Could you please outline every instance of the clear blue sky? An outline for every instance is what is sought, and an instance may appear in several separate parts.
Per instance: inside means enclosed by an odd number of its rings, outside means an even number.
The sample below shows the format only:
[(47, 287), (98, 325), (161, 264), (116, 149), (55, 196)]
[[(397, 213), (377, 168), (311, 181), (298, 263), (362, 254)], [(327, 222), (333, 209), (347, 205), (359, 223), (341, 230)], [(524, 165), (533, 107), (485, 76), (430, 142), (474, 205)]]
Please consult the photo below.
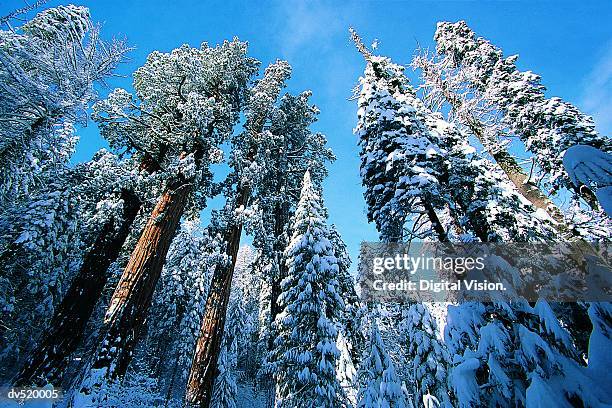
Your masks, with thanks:
[[(356, 121), (356, 101), (348, 101), (351, 91), (364, 67), (364, 62), (349, 41), (347, 29), (353, 25), (368, 44), (375, 38), (379, 39), (379, 51), (400, 63), (409, 63), (417, 43), (426, 47), (431, 45), (437, 21), (466, 20), (471, 28), (504, 49), (506, 54), (520, 54), (519, 68), (531, 70), (541, 75), (550, 95), (561, 96), (594, 116), (600, 131), (609, 136), (612, 129), (612, 0), (588, 1), (418, 1), (271, 1), (127, 1), (75, 1), (89, 7), (94, 20), (103, 23), (103, 34), (125, 36), (135, 49), (130, 55), (130, 61), (118, 71), (128, 77), (111, 80), (110, 86), (131, 89), (131, 72), (144, 63), (147, 54), (154, 50), (169, 51), (185, 42), (196, 47), (202, 42), (217, 43), (235, 36), (250, 42), (250, 54), (266, 64), (278, 58), (287, 59), (294, 68), (288, 91), (295, 92), (307, 89), (313, 90), (313, 100), (322, 112), (316, 129), (326, 134), (338, 159), (330, 168), (330, 176), (324, 185), (326, 203), (330, 211), (330, 221), (336, 224), (349, 246), (355, 262), (360, 240), (376, 240), (375, 228), (367, 224), (359, 176), (358, 148), (352, 130)], [(78, 148), (76, 161), (88, 160), (93, 152), (104, 145), (93, 122), (89, 127), (80, 131), (81, 141)], [(0, 0), (0, 15), (24, 5), (22, 0)], [(48, 6), (70, 3), (51, 1)]]

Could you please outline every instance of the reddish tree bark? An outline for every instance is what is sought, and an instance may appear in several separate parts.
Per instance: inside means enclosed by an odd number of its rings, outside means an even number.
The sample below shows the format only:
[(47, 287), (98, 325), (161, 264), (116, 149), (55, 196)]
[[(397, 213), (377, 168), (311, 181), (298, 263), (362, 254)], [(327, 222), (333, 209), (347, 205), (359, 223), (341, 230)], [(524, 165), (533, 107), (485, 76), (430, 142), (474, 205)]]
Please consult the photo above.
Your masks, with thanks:
[[(87, 324), (107, 282), (107, 269), (117, 258), (130, 232), (135, 218), (141, 207), (138, 197), (131, 191), (123, 190), (120, 197), (124, 200), (124, 211), (121, 220), (110, 219), (103, 225), (93, 246), (85, 256), (79, 271), (70, 286), (60, 305), (56, 308), (49, 330), (44, 333), (40, 344), (30, 357), (14, 381), (16, 385), (43, 384), (50, 382), (56, 386), (60, 385), (70, 356), (77, 348), (83, 336)], [(139, 168), (141, 172), (151, 173), (160, 170), (158, 160), (146, 153), (142, 158)], [(164, 155), (166, 150), (161, 150), (160, 156)]]
[[(235, 224), (228, 229), (224, 237), (227, 244), (225, 253), (231, 260), (230, 265), (217, 265), (212, 278), (210, 288), (205, 307), (205, 311), (196, 346), (195, 352), (187, 386), (186, 397), (186, 406), (208, 407), (211, 400), (214, 382), (217, 375), (217, 365), (226, 317), (226, 313), (230, 294), (231, 286), (242, 230), (242, 224)], [(251, 192), (248, 188), (243, 188), (237, 193), (236, 208), (246, 205)]]
[(170, 244), (175, 234), (185, 207), (192, 186), (181, 179), (169, 185), (159, 199), (154, 208), (113, 294), (104, 321), (104, 334), (101, 346), (92, 365), (92, 369), (107, 369), (106, 376), (110, 378), (121, 376), (126, 372), (134, 347), (145, 324), (147, 314), (155, 287), (160, 275)]
[(102, 292), (107, 280), (107, 270), (111, 263), (116, 260), (129, 233), (133, 222), (141, 206), (140, 200), (130, 191), (122, 191), (121, 196), (124, 202), (123, 215), (119, 221), (120, 225), (117, 230), (116, 225), (117, 219), (110, 219), (103, 225), (96, 241), (85, 257), (77, 275), (73, 280), (66, 294), (56, 309), (49, 328), (43, 335), (44, 337), (41, 343), (33, 353), (14, 381), (16, 385), (21, 386), (35, 384), (40, 386), (50, 383), (56, 386), (60, 385), (71, 354), (75, 351), (82, 338), (87, 323)]

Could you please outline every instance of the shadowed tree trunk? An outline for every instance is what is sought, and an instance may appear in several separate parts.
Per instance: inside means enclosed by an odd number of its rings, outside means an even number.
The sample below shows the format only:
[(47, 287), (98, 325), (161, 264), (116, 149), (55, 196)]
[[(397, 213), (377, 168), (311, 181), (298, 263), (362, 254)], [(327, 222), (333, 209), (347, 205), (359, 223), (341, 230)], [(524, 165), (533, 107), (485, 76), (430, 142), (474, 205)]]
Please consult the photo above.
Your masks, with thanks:
[(105, 377), (114, 378), (124, 375), (132, 356), (132, 352), (146, 320), (147, 312), (171, 242), (174, 237), (189, 196), (192, 186), (181, 178), (168, 186), (157, 202), (112, 296), (105, 316), (102, 341), (92, 366), (93, 369), (106, 369)]
[[(186, 398), (186, 406), (209, 407), (211, 400), (214, 382), (217, 375), (217, 363), (221, 345), (232, 281), (242, 230), (242, 224), (234, 224), (225, 233), (226, 248), (225, 252), (231, 261), (229, 265), (217, 265), (211, 281), (209, 294), (206, 301), (205, 310), (196, 346), (192, 365), (187, 385)], [(250, 192), (250, 188), (242, 187), (237, 194), (235, 208), (246, 207)]]
[[(108, 278), (107, 269), (117, 258), (131, 230), (132, 225), (141, 207), (138, 197), (131, 191), (123, 190), (120, 197), (125, 201), (121, 220), (111, 218), (103, 225), (93, 246), (83, 259), (81, 267), (60, 304), (56, 309), (49, 330), (44, 333), (42, 340), (14, 381), (15, 385), (44, 384), (50, 382), (56, 386), (60, 384), (70, 356), (76, 349), (83, 337), (85, 328), (101, 295)], [(150, 173), (160, 170), (158, 161), (147, 153), (143, 158), (139, 167), (140, 171)]]
[(438, 241), (443, 242), (447, 242), (448, 238), (447, 234), (439, 218), (436, 213), (434, 208), (428, 203), (423, 203), (426, 212), (431, 224), (432, 228), (437, 235)]
[[(50, 383), (56, 386), (60, 385), (71, 354), (76, 350), (82, 338), (87, 323), (102, 292), (108, 277), (107, 270), (111, 263), (116, 260), (129, 233), (133, 222), (141, 206), (140, 200), (131, 192), (125, 190), (120, 194), (124, 202), (123, 214), (120, 220), (112, 218), (105, 223), (98, 234), (98, 238), (83, 260), (82, 265), (77, 275), (73, 280), (66, 294), (56, 309), (49, 328), (43, 335), (43, 340), (31, 356), (16, 378), (15, 385), (22, 386), (34, 384), (41, 386)], [(117, 220), (120, 225), (117, 230), (116, 226)]]

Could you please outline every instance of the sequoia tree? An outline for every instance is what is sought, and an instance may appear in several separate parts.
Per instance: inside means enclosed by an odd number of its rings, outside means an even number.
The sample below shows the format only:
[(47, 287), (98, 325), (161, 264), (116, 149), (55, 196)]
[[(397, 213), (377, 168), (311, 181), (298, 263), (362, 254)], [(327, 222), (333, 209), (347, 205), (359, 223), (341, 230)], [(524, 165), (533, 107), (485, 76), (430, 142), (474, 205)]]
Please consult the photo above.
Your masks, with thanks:
[(232, 139), (232, 151), (230, 161), (233, 171), (227, 178), (231, 185), (227, 195), (227, 200), (220, 216), (220, 222), (224, 226), (223, 240), (226, 247), (225, 252), (229, 260), (229, 265), (220, 264), (214, 269), (199, 336), (197, 341), (186, 393), (187, 404), (202, 406), (209, 406), (217, 370), (217, 365), (234, 270), (246, 211), (250, 203), (252, 192), (261, 176), (257, 159), (259, 143), (270, 135), (266, 125), (279, 94), (290, 74), (290, 65), (283, 61), (277, 61), (266, 69), (264, 77), (248, 90), (247, 97), (245, 130)]
[[(183, 214), (188, 209), (196, 211), (204, 206), (206, 197), (210, 195), (211, 179), (210, 164), (220, 161), (223, 155), (218, 146), (229, 137), (240, 113), (247, 85), (259, 65), (256, 61), (246, 56), (246, 44), (235, 40), (211, 48), (205, 43), (198, 49), (185, 45), (169, 53), (152, 52), (145, 65), (134, 73), (135, 97), (120, 88), (112, 92), (107, 99), (96, 104), (94, 108), (94, 117), (101, 126), (102, 134), (114, 148), (125, 148), (156, 159), (158, 165), (162, 170), (162, 191), (112, 296), (104, 320), (102, 341), (92, 364), (93, 370), (101, 370), (103, 377), (114, 378), (124, 374), (131, 358), (132, 351), (144, 325), (154, 290), (169, 248)], [(84, 391), (92, 385), (85, 382)]]

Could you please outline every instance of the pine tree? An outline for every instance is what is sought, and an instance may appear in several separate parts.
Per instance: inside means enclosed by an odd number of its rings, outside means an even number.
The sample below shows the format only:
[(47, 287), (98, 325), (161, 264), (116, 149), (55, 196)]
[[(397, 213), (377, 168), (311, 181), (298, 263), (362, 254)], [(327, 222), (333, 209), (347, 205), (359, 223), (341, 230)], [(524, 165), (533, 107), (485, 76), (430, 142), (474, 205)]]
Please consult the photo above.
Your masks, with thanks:
[(376, 408), (380, 407), (395, 408), (403, 408), (408, 406), (400, 381), (395, 372), (395, 368), (393, 363), (386, 351), (375, 319), (371, 319), (370, 324), (370, 333), (365, 351), (357, 374), (359, 380), (360, 386), (357, 398), (357, 408)]
[[(562, 187), (572, 190), (575, 189), (562, 166), (563, 151), (574, 145), (587, 145), (609, 151), (611, 147), (609, 140), (596, 132), (592, 119), (571, 104), (556, 97), (546, 98), (544, 94), (544, 87), (539, 76), (529, 71), (519, 71), (516, 66), (517, 55), (504, 58), (503, 52), (485, 39), (477, 37), (464, 21), (452, 24), (447, 22), (439, 23), (435, 36), (437, 52), (445, 58), (451, 68), (460, 70), (463, 80), (469, 84), (469, 89), (478, 94), (494, 109), (499, 110), (503, 116), (503, 121), (511, 133), (519, 137), (524, 143), (527, 150), (532, 153), (540, 170), (554, 192)], [(576, 194), (586, 200), (594, 209), (598, 206), (589, 192), (577, 190)]]
[(277, 384), (277, 406), (288, 407), (311, 405), (323, 407), (333, 407), (342, 406), (344, 402), (344, 395), (336, 376), (336, 362), (339, 356), (339, 351), (336, 345), (337, 330), (336, 326), (344, 306), (338, 291), (338, 263), (328, 237), (329, 232), (325, 222), (325, 211), (319, 193), (311, 181), (309, 171), (304, 176), (303, 186), (293, 223), (293, 233), (291, 241), (287, 249), (288, 275), (282, 282), (282, 291), (279, 301), (283, 309), (276, 319), (278, 336), (273, 343), (275, 347), (271, 354), (270, 359)]
[(446, 347), (438, 336), (437, 324), (431, 315), (427, 303), (413, 303), (405, 311), (400, 329), (404, 336), (404, 341), (407, 348), (405, 357), (409, 364), (409, 392), (412, 396), (413, 406), (419, 406), (425, 395), (433, 395), (447, 407), (452, 406), (446, 383), (448, 373), (449, 357)]
[[(365, 76), (360, 79), (358, 123), (354, 131), (359, 139), (362, 183), (366, 189), (364, 195), (368, 208), (368, 221), (374, 221), (383, 241), (395, 242), (416, 236), (435, 236), (445, 242), (447, 233), (436, 212), (444, 207), (444, 195), (439, 182), (441, 152), (413, 107), (413, 101), (416, 97), (404, 73), (404, 67), (394, 64), (387, 58), (372, 55), (366, 50), (356, 32), (351, 31), (354, 41), (366, 60)], [(411, 232), (406, 232), (404, 226), (415, 218), (417, 219)], [(421, 214), (425, 215), (428, 227), (424, 228), (418, 223)]]

